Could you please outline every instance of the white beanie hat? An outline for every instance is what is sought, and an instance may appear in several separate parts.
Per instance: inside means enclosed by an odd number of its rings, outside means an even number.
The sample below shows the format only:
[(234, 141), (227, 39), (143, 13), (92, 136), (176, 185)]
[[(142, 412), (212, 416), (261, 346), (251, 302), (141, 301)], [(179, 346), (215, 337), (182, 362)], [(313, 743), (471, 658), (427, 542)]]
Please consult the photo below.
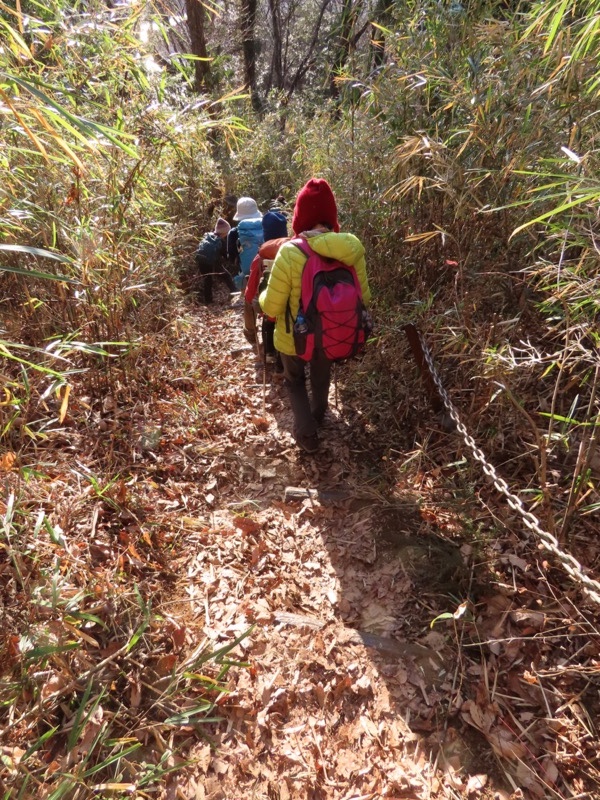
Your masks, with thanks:
[(258, 208), (255, 199), (248, 197), (241, 197), (237, 202), (236, 214), (233, 216), (234, 221), (240, 221), (250, 219), (254, 219), (258, 220), (262, 219), (262, 215)]

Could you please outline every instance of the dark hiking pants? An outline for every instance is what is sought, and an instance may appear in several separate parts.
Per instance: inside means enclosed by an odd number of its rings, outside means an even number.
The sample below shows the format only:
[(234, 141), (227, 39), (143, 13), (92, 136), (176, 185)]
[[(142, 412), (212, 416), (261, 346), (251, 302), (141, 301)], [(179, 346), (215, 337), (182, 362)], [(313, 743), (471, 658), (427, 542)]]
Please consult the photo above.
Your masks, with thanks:
[[(246, 340), (252, 345), (256, 345), (258, 341), (257, 334), (257, 314), (252, 303), (245, 301), (244, 306), (244, 320), (243, 333)], [(276, 355), (277, 352), (274, 345), (274, 334), (275, 322), (267, 317), (262, 316), (261, 321), (261, 333), (262, 345), (265, 355)]]
[(306, 369), (307, 363), (298, 357), (282, 354), (284, 380), (289, 394), (295, 425), (295, 433), (306, 438), (317, 433), (317, 427), (322, 421), (328, 406), (328, 398), (331, 374), (331, 362), (321, 351), (316, 351), (308, 366), (311, 388), (311, 399), (309, 399), (306, 383)]
[(275, 322), (267, 317), (263, 317), (262, 324), (262, 338), (265, 354), (270, 355), (275, 355), (276, 351), (274, 345), (274, 336)]
[(209, 305), (213, 300), (213, 277), (217, 277), (224, 281), (231, 293), (236, 291), (235, 283), (231, 275), (220, 260), (216, 265), (201, 257), (197, 257), (196, 262), (202, 277), (204, 302)]

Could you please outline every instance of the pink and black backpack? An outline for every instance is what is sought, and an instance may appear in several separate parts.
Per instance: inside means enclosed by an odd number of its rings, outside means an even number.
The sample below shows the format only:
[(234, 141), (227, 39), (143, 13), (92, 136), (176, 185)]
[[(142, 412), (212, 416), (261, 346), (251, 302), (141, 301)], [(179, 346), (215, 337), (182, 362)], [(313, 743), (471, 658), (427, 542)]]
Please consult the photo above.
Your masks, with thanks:
[(356, 355), (363, 347), (371, 329), (370, 318), (362, 299), (362, 290), (354, 267), (333, 259), (326, 258), (314, 252), (304, 237), (291, 240), (307, 257), (302, 275), (300, 305), (294, 326), (294, 339), (297, 356), (309, 362), (315, 350), (321, 350), (331, 361), (340, 361)]

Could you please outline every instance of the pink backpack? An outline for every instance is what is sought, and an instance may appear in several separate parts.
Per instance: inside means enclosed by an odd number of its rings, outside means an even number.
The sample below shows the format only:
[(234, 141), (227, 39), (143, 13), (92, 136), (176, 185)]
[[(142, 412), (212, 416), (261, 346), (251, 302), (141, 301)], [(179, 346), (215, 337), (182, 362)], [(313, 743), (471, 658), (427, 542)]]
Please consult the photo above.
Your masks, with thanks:
[(320, 350), (332, 361), (344, 360), (355, 355), (363, 348), (370, 329), (370, 318), (362, 300), (362, 290), (354, 267), (333, 259), (328, 259), (314, 252), (305, 238), (296, 238), (291, 241), (308, 256), (302, 274), (300, 306), (293, 329), (296, 354), (304, 360), (310, 361), (315, 349)]

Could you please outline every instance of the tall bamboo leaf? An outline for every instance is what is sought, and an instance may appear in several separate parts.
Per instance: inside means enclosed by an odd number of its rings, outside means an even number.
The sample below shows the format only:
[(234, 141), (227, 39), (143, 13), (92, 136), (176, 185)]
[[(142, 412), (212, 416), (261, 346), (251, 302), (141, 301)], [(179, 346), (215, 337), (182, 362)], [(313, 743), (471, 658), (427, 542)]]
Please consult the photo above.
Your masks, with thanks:
[(563, 22), (567, 8), (572, 4), (571, 0), (562, 0), (562, 2), (556, 11), (551, 21), (544, 49), (544, 53), (547, 53), (551, 48), (558, 33), (558, 31)]
[(121, 141), (121, 137), (134, 138), (127, 134), (85, 118), (73, 114), (29, 82), (8, 73), (0, 73), (9, 80), (31, 94), (42, 102), (50, 106), (79, 130), (86, 135), (94, 139), (104, 137), (135, 159), (138, 157), (136, 149)]
[(56, 275), (35, 270), (30, 270), (7, 266), (0, 265), (0, 271), (5, 272), (22, 275), (27, 277), (76, 284), (80, 283), (79, 280), (66, 277), (62, 275)]
[(596, 191), (584, 195), (574, 200), (564, 203), (537, 217), (517, 227), (511, 235), (510, 239), (527, 228), (537, 223), (542, 222), (563, 212), (589, 202), (598, 202), (600, 192)]
[(6, 244), (0, 244), (0, 250), (15, 252), (20, 252), (29, 254), (53, 259), (63, 263), (72, 264), (76, 263), (71, 258), (62, 254), (54, 253), (44, 249), (26, 245)]

